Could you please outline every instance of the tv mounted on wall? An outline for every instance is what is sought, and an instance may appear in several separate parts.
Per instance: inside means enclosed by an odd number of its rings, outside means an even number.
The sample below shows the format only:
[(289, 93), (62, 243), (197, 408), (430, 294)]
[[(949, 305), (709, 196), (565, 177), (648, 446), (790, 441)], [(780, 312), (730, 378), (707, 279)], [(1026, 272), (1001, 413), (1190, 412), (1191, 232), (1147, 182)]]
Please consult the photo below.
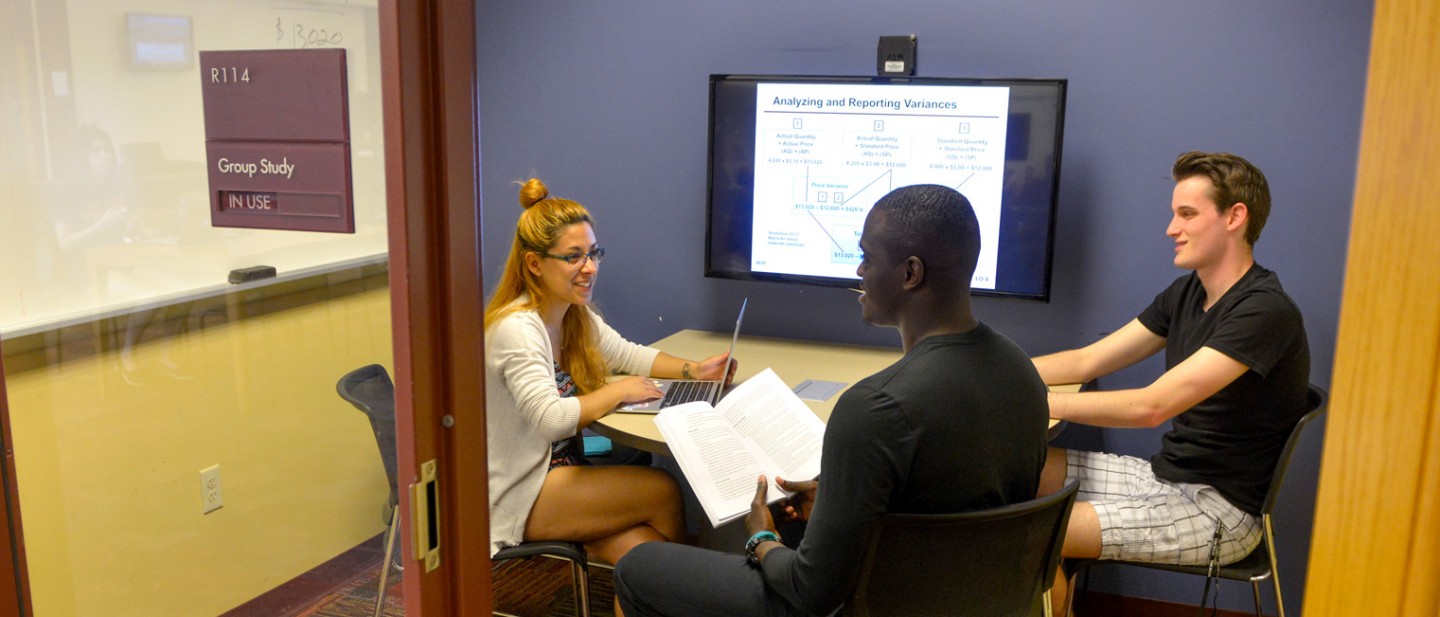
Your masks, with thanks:
[(864, 219), (873, 203), (893, 189), (914, 184), (940, 184), (956, 188), (971, 201), (981, 225), (982, 251), (972, 285), (974, 294), (1048, 301), (1067, 81), (1060, 79), (999, 79), (745, 75), (711, 75), (706, 277), (854, 287), (860, 256), (857, 244)]
[(191, 68), (194, 64), (192, 21), (190, 16), (138, 13), (126, 13), (127, 43), (127, 52), (130, 68), (140, 70), (175, 70)]

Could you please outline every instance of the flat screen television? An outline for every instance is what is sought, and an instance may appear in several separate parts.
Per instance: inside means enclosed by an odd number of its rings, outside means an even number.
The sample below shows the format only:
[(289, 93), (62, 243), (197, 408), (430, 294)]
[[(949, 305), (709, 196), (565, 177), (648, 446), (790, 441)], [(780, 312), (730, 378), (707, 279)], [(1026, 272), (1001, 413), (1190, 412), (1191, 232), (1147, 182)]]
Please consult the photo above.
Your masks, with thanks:
[(130, 67), (139, 70), (175, 70), (192, 68), (194, 61), (192, 22), (190, 16), (138, 13), (126, 13), (127, 33), (127, 53)]
[(870, 206), (893, 189), (914, 184), (940, 184), (956, 188), (970, 200), (980, 222), (983, 248), (971, 286), (974, 294), (1048, 301), (1067, 83), (1064, 79), (1003, 79), (712, 75), (710, 79), (709, 154), (706, 277), (787, 282), (839, 287), (855, 287), (859, 235)]

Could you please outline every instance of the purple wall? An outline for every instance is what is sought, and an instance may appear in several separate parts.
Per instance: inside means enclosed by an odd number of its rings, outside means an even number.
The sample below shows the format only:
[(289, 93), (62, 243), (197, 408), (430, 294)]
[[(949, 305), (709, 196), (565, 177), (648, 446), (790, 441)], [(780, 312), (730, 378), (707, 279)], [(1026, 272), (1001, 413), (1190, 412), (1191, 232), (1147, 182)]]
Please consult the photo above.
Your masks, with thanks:
[[(1337, 325), (1369, 44), (1372, 3), (1342, 0), (1291, 3), (1215, 2), (1199, 4), (1041, 0), (1026, 2), (929, 0), (903, 3), (733, 0), (722, 3), (536, 1), (481, 3), (479, 11), (480, 107), (487, 284), (494, 281), (508, 249), (519, 210), (515, 180), (538, 175), (558, 194), (586, 203), (598, 220), (597, 236), (609, 250), (596, 295), (611, 324), (636, 341), (654, 340), (682, 328), (726, 330), (740, 296), (750, 296), (746, 333), (856, 343), (898, 345), (896, 333), (864, 325), (851, 291), (703, 279), (707, 95), (709, 73), (873, 74), (878, 36), (917, 34), (919, 76), (1061, 77), (1070, 79), (1052, 297), (1048, 304), (980, 298), (978, 315), (1035, 354), (1086, 344), (1130, 320), (1179, 272), (1170, 263), (1171, 243), (1164, 235), (1171, 191), (1170, 162), (1185, 149), (1222, 150), (1244, 155), (1267, 173), (1275, 208), (1256, 250), (1258, 262), (1276, 271), (1304, 312), (1314, 359), (1312, 381), (1328, 387)], [(1313, 438), (1298, 451), (1276, 523), (1288, 608), (1296, 615), (1301, 603), (1320, 446)], [(1199, 600), (1199, 579), (1120, 568), (1099, 568), (1092, 577), (1091, 589), (1183, 602)], [(1158, 445), (1159, 430), (1071, 430), (1065, 444), (1148, 456)], [(1105, 388), (1142, 386), (1162, 368), (1154, 360), (1101, 381)], [(1222, 585), (1221, 608), (1248, 609), (1248, 592), (1241, 583)]]

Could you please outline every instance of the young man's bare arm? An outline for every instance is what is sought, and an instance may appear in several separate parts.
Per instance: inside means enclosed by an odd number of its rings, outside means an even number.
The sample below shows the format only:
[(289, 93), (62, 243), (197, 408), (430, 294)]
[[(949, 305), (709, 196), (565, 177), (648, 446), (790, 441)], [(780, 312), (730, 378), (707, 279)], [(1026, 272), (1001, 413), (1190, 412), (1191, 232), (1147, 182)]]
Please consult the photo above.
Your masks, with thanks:
[(1132, 320), (1120, 329), (1088, 346), (1038, 357), (1032, 359), (1046, 385), (1083, 383), (1131, 365), (1163, 349), (1165, 344), (1165, 339), (1153, 333), (1137, 320)]
[(1244, 364), (1210, 347), (1203, 347), (1190, 357), (1165, 373), (1153, 383), (1143, 388), (1113, 391), (1074, 393), (1051, 393), (1049, 397), (1051, 417), (1089, 425), (1108, 427), (1154, 427), (1192, 407), (1222, 389), (1249, 370)]

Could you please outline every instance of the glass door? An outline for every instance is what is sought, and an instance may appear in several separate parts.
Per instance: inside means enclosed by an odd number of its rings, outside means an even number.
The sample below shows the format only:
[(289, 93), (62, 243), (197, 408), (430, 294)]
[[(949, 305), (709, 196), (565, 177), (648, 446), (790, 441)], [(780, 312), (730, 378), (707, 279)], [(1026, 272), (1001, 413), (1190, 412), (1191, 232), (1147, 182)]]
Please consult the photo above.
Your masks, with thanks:
[[(377, 438), (366, 415), (336, 395), (337, 380), (358, 367), (377, 363), (393, 374), (378, 8), (375, 0), (336, 2), (284, 0), (6, 0), (0, 12), (6, 50), (0, 57), (0, 302), (0, 338), (33, 615), (55, 616), (284, 615), (323, 603), (374, 607), (393, 495)], [(355, 234), (211, 227), (198, 55), (200, 50), (338, 48), (346, 49)], [(274, 267), (275, 277), (232, 285), (230, 272), (256, 266)], [(400, 573), (392, 568), (385, 615), (402, 614)]]

